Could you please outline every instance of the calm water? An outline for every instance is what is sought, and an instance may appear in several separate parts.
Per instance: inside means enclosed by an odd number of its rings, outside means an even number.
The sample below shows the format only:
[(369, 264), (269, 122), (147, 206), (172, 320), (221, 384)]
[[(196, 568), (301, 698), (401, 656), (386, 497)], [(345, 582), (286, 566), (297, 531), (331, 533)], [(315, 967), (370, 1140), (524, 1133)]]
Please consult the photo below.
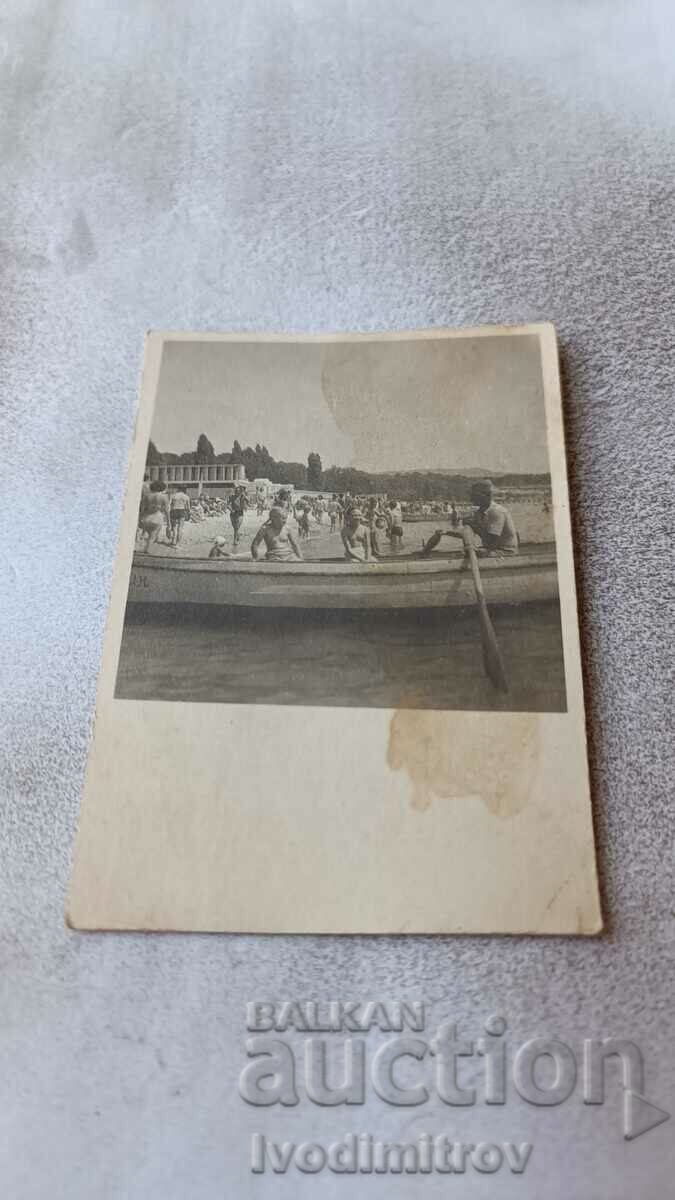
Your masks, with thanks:
[(122, 698), (190, 701), (452, 709), (500, 709), (514, 711), (565, 711), (565, 693), (559, 610), (556, 604), (497, 609), (491, 613), (511, 687), (506, 697), (495, 691), (483, 673), (479, 627), (476, 611), (379, 613), (214, 611), (133, 606), (128, 612), (123, 635), (116, 694)]

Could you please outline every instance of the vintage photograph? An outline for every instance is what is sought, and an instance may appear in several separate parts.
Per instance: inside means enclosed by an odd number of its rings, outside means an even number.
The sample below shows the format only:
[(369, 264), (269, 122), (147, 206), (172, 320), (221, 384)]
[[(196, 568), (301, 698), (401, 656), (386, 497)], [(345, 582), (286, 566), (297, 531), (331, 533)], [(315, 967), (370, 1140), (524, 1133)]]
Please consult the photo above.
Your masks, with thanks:
[(149, 335), (107, 626), (68, 915), (77, 928), (151, 928), (302, 932), (596, 932), (601, 922), (595, 873), (571, 536), (555, 330), (542, 326), (308, 337), (161, 333)]
[(553, 508), (540, 343), (536, 332), (510, 335), (359, 340), (167, 340), (164, 344), (144, 475), (116, 685), (119, 698), (265, 704), (560, 712), (566, 705)]

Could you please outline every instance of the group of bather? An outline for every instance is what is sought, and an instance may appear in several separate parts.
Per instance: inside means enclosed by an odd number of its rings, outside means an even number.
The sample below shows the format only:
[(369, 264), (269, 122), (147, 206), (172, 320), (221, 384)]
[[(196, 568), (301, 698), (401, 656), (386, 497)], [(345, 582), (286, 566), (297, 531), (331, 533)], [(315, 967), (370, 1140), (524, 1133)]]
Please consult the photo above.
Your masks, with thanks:
[[(398, 500), (377, 496), (353, 496), (349, 493), (294, 498), (290, 490), (281, 488), (270, 503), (261, 493), (255, 496), (256, 515), (264, 518), (251, 541), (251, 558), (275, 562), (294, 562), (303, 560), (301, 542), (311, 538), (310, 520), (340, 534), (345, 558), (350, 561), (361, 562), (399, 554), (404, 546), (403, 507)], [(180, 545), (185, 522), (211, 516), (228, 516), (234, 534), (230, 550), (223, 535), (214, 538), (209, 558), (229, 558), (239, 550), (245, 514), (251, 506), (245, 485), (238, 485), (228, 498), (192, 497), (179, 485), (169, 494), (165, 480), (150, 481), (144, 480), (139, 517), (139, 531), (147, 553), (165, 528), (167, 544), (175, 549)], [(432, 540), (435, 547), (443, 536), (461, 538), (463, 528), (470, 528), (478, 538), (478, 553), (502, 555), (518, 553), (519, 538), (511, 513), (494, 499), (494, 487), (488, 479), (472, 484), (470, 511), (459, 513), (454, 503), (445, 504), (443, 513), (451, 528), (437, 530)]]
[(147, 472), (142, 487), (138, 524), (138, 535), (144, 539), (144, 548), (147, 553), (158, 540), (163, 529), (166, 534), (166, 544), (176, 549), (182, 540), (184, 524), (188, 520), (199, 522), (210, 516), (223, 515), (227, 508), (227, 502), (223, 499), (204, 496), (190, 496), (182, 484), (170, 493), (164, 480), (150, 481)]
[[(287, 489), (281, 489), (274, 498), (266, 519), (256, 532), (251, 544), (251, 555), (256, 561), (264, 554), (266, 561), (287, 562), (303, 560), (300, 542), (311, 539), (311, 520), (319, 527), (329, 526), (328, 532), (340, 534), (346, 558), (352, 561), (365, 561), (382, 556), (384, 539), (388, 537), (393, 551), (397, 552), (403, 541), (403, 522), (401, 506), (396, 500), (386, 503), (379, 497), (365, 498), (366, 503), (348, 493), (294, 498)], [(209, 557), (231, 557), (224, 537), (217, 537)], [(235, 523), (232, 510), (230, 514), (234, 529), (233, 550), (237, 548), (240, 538), (240, 522)], [(265, 511), (258, 497), (256, 508), (258, 517)], [(240, 503), (247, 504), (242, 488)], [(297, 535), (291, 524), (292, 519), (297, 525)]]

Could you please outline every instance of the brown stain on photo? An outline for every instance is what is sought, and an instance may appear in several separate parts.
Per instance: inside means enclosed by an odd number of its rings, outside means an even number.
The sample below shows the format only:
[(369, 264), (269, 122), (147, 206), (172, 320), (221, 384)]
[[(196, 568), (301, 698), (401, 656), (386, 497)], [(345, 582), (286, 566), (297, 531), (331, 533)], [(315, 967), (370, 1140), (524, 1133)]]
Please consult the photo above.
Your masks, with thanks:
[(391, 769), (408, 773), (412, 788), (411, 807), (421, 812), (428, 809), (435, 797), (446, 800), (479, 797), (493, 815), (503, 819), (513, 817), (528, 804), (540, 756), (540, 742), (537, 715), (514, 713), (493, 714), (428, 711), (411, 709), (398, 709), (391, 718), (386, 762)]

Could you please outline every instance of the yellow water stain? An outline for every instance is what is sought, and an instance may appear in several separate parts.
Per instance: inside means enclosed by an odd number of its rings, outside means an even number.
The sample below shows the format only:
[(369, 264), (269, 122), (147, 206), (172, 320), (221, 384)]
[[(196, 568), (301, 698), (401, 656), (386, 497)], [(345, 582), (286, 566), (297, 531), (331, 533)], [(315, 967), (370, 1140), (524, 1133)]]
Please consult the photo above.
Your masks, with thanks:
[(394, 770), (407, 772), (412, 788), (411, 806), (420, 812), (426, 810), (435, 798), (451, 801), (479, 796), (492, 814), (500, 818), (513, 817), (527, 805), (536, 773), (540, 752), (538, 717), (532, 714), (504, 713), (497, 714), (444, 712), (409, 709), (398, 709), (391, 718), (386, 762)]

